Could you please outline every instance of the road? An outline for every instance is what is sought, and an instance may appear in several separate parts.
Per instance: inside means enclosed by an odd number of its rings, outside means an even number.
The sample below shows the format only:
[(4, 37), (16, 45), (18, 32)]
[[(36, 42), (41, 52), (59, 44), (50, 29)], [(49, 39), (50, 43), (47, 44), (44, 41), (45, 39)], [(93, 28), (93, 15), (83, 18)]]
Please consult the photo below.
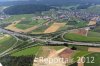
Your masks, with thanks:
[(58, 41), (47, 40), (43, 39), (35, 38), (31, 36), (24, 35), (19, 33), (10, 31), (2, 28), (0, 28), (0, 32), (6, 33), (11, 35), (24, 37), (27, 38), (28, 38), (34, 41), (34, 40), (37, 41), (46, 42), (48, 46), (49, 45), (63, 45), (64, 44), (69, 45), (73, 45), (86, 46), (98, 46), (96, 47), (100, 46), (100, 44), (90, 43), (77, 42), (66, 42), (68, 41), (64, 42)]

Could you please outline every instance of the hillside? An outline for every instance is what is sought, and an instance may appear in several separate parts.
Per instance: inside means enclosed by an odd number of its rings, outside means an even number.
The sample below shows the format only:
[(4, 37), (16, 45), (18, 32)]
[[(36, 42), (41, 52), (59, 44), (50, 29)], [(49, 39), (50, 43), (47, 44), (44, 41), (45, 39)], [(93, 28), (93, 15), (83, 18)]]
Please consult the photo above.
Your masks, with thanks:
[(88, 3), (92, 3), (96, 4), (100, 3), (99, 0), (21, 0), (15, 1), (11, 0), (13, 1), (6, 1), (0, 2), (0, 5), (7, 5), (7, 6), (11, 5), (15, 5), (28, 4), (39, 4), (52, 5), (64, 5), (72, 3), (70, 4), (75, 4), (78, 3), (76, 4), (82, 3), (80, 4), (84, 3), (84, 4)]
[(29, 14), (37, 12), (47, 11), (54, 8), (54, 7), (43, 5), (35, 5), (29, 4), (31, 5), (17, 5), (6, 8), (4, 11), (6, 14), (14, 15), (19, 14)]

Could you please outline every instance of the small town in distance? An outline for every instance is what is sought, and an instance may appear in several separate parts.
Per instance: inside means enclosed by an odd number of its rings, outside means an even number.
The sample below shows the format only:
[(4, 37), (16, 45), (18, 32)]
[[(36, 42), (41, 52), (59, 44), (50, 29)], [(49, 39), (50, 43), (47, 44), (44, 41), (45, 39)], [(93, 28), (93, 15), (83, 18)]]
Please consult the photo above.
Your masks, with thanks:
[(98, 0), (29, 0), (25, 1), (13, 0), (12, 1), (8, 0), (1, 0), (0, 3), (0, 66), (100, 66), (100, 1)]

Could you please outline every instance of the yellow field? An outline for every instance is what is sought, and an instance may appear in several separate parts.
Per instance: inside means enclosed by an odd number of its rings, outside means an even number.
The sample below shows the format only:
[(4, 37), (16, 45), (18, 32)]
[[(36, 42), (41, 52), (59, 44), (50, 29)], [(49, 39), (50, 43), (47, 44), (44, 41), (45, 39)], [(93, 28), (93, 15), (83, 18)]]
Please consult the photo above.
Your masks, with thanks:
[(60, 28), (64, 26), (65, 26), (66, 23), (54, 23), (54, 24), (45, 30), (44, 33), (50, 33), (55, 32)]

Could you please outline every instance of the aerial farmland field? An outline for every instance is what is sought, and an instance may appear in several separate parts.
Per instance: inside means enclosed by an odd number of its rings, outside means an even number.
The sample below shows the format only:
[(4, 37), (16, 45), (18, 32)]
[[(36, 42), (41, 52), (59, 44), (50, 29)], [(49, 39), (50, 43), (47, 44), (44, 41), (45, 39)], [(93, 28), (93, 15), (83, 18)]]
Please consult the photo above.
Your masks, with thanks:
[[(0, 0), (0, 66), (100, 66), (100, 0)], [(90, 61), (95, 63), (86, 63)], [(92, 60), (91, 58), (92, 56)]]
[(5, 35), (1, 38), (0, 36), (0, 46), (1, 50), (0, 48), (0, 52), (1, 54), (4, 50), (5, 51), (14, 45), (17, 41), (16, 39), (9, 35)]
[(100, 53), (94, 53), (90, 54), (84, 57), (94, 57), (94, 63), (85, 63), (84, 66), (96, 66), (94, 65), (99, 66), (100, 65), (100, 61), (99, 63), (100, 57), (99, 58), (100, 54)]
[(69, 34), (65, 34), (64, 37), (66, 39), (73, 41), (78, 41), (81, 42), (79, 41), (86, 42), (100, 42), (100, 38), (98, 37), (89, 37), (78, 35), (79, 34), (67, 33)]
[[(12, 24), (7, 26), (6, 29), (12, 30), (12, 31), (23, 32), (27, 33), (28, 32), (32, 32), (30, 31), (34, 30), (45, 23), (46, 23), (46, 20), (41, 20), (43, 19), (39, 20), (31, 20), (33, 19), (29, 20), (25, 19), (27, 18), (22, 19), (24, 18), (20, 19), (20, 21), (16, 21), (12, 23)], [(17, 22), (17, 23), (16, 24), (16, 22)], [(14, 29), (12, 29), (12, 28), (13, 28)]]
[(44, 33), (50, 33), (55, 32), (62, 27), (65, 26), (66, 23), (54, 23), (54, 24), (44, 31)]

